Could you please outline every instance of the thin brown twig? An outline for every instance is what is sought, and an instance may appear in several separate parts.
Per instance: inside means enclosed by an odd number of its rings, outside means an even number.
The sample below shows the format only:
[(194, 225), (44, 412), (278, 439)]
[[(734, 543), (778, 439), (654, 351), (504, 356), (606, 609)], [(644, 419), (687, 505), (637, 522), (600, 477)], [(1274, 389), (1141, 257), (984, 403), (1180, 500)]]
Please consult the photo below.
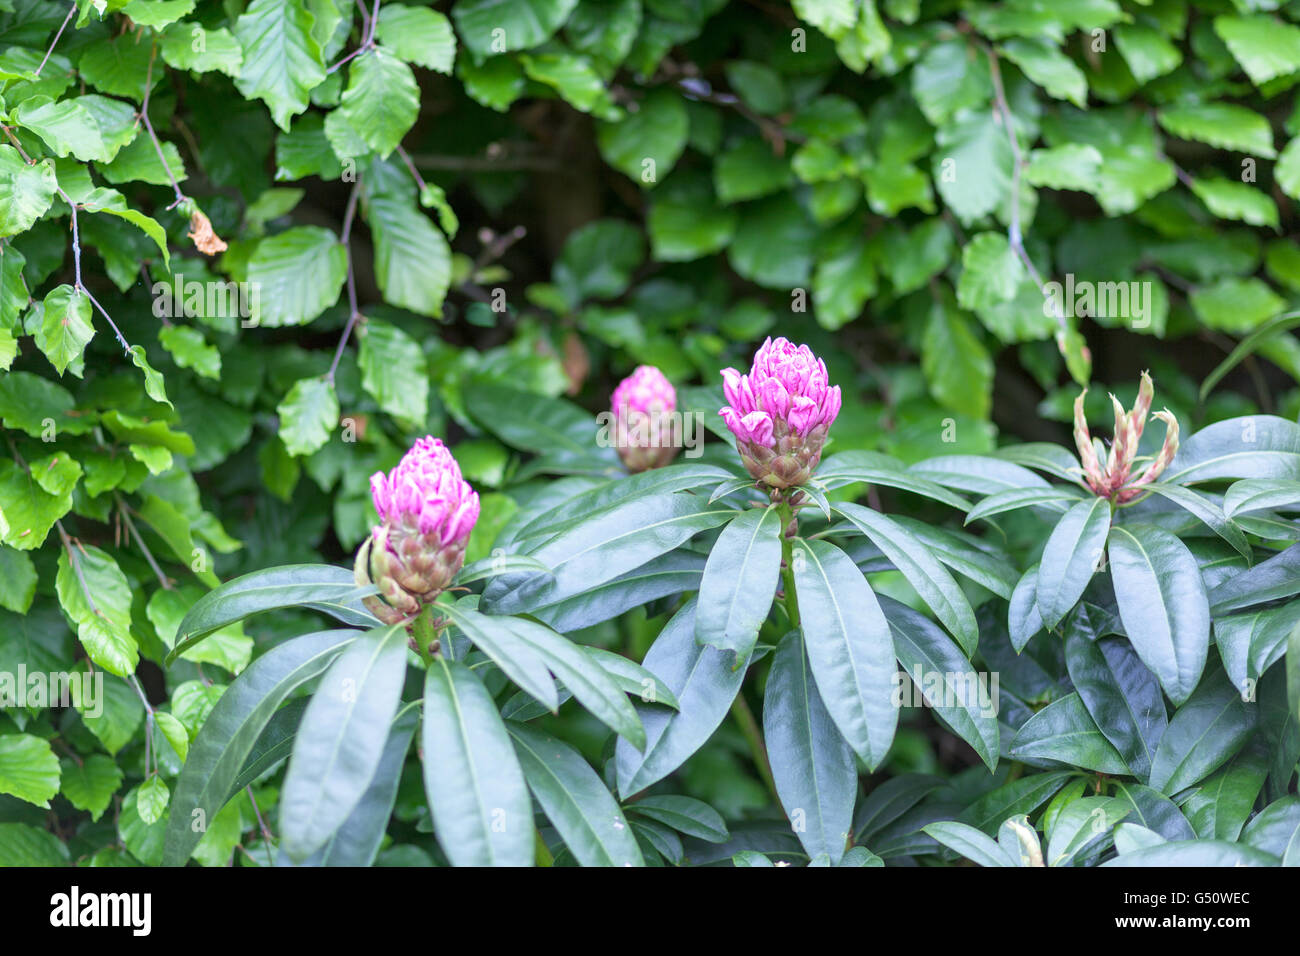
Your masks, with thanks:
[(162, 588), (170, 591), (174, 585), (173, 581), (164, 574), (139, 532), (131, 518), (129, 509), (119, 494), (115, 492), (114, 497), (121, 516), (131, 536), (136, 542), (143, 553), (150, 567), (157, 577)]
[(39, 77), (43, 69), (53, 52), (68, 24), (77, 12), (78, 4), (73, 2), (66, 17), (61, 24), (51, 44), (37, 68), (34, 72), (34, 77)]
[(356, 50), (337, 61), (326, 69), (326, 75), (331, 74), (353, 59), (369, 51), (376, 44), (374, 39), (377, 28), (380, 0), (375, 0), (373, 16), (368, 17), (365, 10), (364, 0), (357, 4), (363, 20), (362, 40)]
[(156, 43), (151, 43), (150, 55), (141, 109), (138, 115), (142, 120), (153, 145), (158, 158), (167, 174), (174, 191), (175, 199), (166, 209), (173, 209), (185, 202), (188, 198), (180, 189), (177, 179), (166, 158), (160, 141), (153, 127), (148, 114), (152, 83), (152, 70), (157, 50)]
[[(1021, 172), (1025, 162), (1016, 136), (1014, 120), (1006, 96), (1001, 76), (998, 54), (991, 46), (984, 46), (989, 63), (996, 107), (1009, 140), (1013, 156), (1008, 239), (1010, 245), (1024, 265), (1030, 277), (1043, 295), (1047, 297), (1044, 280), (1025, 249), (1021, 222), (1020, 201)], [(1058, 346), (1064, 350), (1066, 336), (1069, 330), (1064, 310), (1052, 299), (1054, 316), (1058, 324)]]
[(412, 176), (419, 190), (422, 192), (427, 188), (427, 184), (419, 172), (407, 151), (399, 144), (396, 148), (397, 153), (405, 165)]
[(340, 240), (345, 250), (347, 266), (347, 286), (349, 301), (349, 316), (326, 377), (326, 381), (332, 384), (346, 344), (360, 315), (357, 296), (352, 252), (350, 245), (350, 238), (361, 188), (361, 181), (359, 177), (352, 189), (346, 209)]

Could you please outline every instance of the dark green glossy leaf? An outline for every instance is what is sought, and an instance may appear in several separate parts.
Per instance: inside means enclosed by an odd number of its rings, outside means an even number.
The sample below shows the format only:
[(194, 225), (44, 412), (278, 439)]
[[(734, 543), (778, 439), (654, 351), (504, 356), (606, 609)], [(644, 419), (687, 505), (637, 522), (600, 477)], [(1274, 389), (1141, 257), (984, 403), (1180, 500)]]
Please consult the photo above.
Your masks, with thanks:
[(968, 656), (974, 653), (978, 643), (978, 628), (969, 602), (961, 588), (928, 548), (893, 520), (869, 508), (854, 504), (837, 504), (834, 509), (842, 514), (876, 545), (909, 582), (944, 626), (954, 635)]
[(793, 567), (801, 624), (806, 637), (807, 653), (822, 701), (850, 747), (871, 769), (881, 763), (892, 742), (899, 714), (893, 703), (895, 653), (890, 629), (876, 598), (862, 574), (846, 554), (826, 541), (795, 539)]
[(375, 593), (374, 587), (359, 588), (351, 571), (328, 565), (291, 565), (251, 573), (228, 582), (200, 598), (190, 609), (178, 626), (175, 644), (165, 660), (168, 665), (213, 631), (263, 611), (308, 604), (351, 623), (357, 623), (348, 606), (362, 596)]
[(673, 795), (643, 797), (628, 807), (629, 811), (649, 818), (672, 828), (677, 831), (707, 842), (720, 843), (729, 839), (728, 829), (721, 815), (706, 803), (690, 797)]
[(743, 660), (751, 654), (760, 628), (768, 616), (780, 573), (782, 521), (775, 506), (743, 512), (725, 527), (714, 544), (709, 556), (700, 586), (700, 602), (696, 617), (696, 642), (732, 652)]
[(1147, 778), (1156, 748), (1167, 724), (1165, 706), (1158, 681), (1141, 661), (1127, 641), (1117, 638), (1104, 638), (1095, 642), (1075, 633), (1066, 638), (1066, 661), (1071, 680), (1097, 726), (1140, 780)]
[[(267, 724), (288, 695), (305, 682), (323, 673), (345, 647), (360, 635), (354, 630), (335, 630), (304, 635), (277, 646), (253, 662), (218, 700), (189, 748), (187, 759), (174, 790), (166, 832), (164, 865), (184, 866), (209, 822), (232, 796), (232, 787)], [(201, 820), (204, 825), (196, 830), (191, 823)]]
[(996, 767), (999, 750), (996, 685), (990, 686), (987, 675), (978, 674), (953, 640), (928, 618), (904, 604), (883, 595), (879, 598), (882, 609), (891, 627), (895, 652), (902, 667), (922, 694), (925, 700), (953, 731), (971, 746), (992, 772)]
[(1039, 565), (1036, 589), (1036, 602), (1045, 627), (1052, 630), (1075, 605), (1087, 587), (1101, 558), (1110, 524), (1111, 512), (1109, 503), (1105, 499), (1094, 497), (1072, 506), (1056, 525), (1046, 543)]
[(374, 778), (398, 705), (406, 669), (407, 633), (403, 625), (376, 628), (361, 635), (329, 666), (302, 718), (281, 793), (281, 847), (294, 861), (302, 861), (320, 848), (351, 814)]
[(1152, 526), (1134, 525), (1113, 527), (1109, 539), (1110, 570), (1121, 620), (1137, 655), (1152, 670), (1175, 705), (1185, 702), (1195, 688), (1207, 660), (1211, 613), (1199, 569), (1191, 552), (1174, 535)]
[(619, 793), (625, 798), (646, 788), (674, 771), (705, 743), (725, 717), (744, 679), (748, 661), (733, 666), (732, 655), (698, 645), (693, 637), (696, 599), (692, 598), (667, 623), (645, 657), (642, 665), (661, 679), (677, 697), (681, 709), (677, 712), (661, 706), (641, 705), (636, 708), (645, 728), (647, 743), (642, 753), (622, 738), (616, 743), (616, 762)]
[(1150, 786), (1167, 794), (1174, 794), (1200, 781), (1226, 762), (1238, 751), (1254, 729), (1257, 721), (1257, 707), (1242, 701), (1241, 696), (1220, 670), (1205, 678), (1189, 699), (1175, 713), (1163, 735), (1154, 757), (1150, 778)]
[(528, 866), (533, 863), (534, 837), (532, 803), (508, 733), (486, 688), (464, 664), (436, 657), (426, 673), (422, 732), (424, 779), (438, 843), (455, 866)]
[(805, 653), (802, 635), (793, 630), (781, 641), (774, 656), (765, 691), (763, 713), (764, 738), (778, 795), (792, 828), (809, 855), (827, 854), (833, 863), (842, 857), (850, 833), (857, 786), (856, 759), (823, 705)]
[(1055, 701), (1033, 715), (1019, 730), (1009, 745), (1009, 756), (1024, 761), (1043, 762), (1050, 766), (1064, 764), (1114, 775), (1125, 775), (1131, 773), (1121, 756), (1097, 727), (1078, 694), (1073, 693)]
[(734, 509), (707, 505), (703, 499), (683, 492), (631, 499), (580, 524), (568, 528), (530, 554), (553, 571), (553, 576), (497, 577), (483, 593), (483, 610), (498, 614), (517, 613), (548, 605), (601, 585), (677, 547), (697, 533), (724, 523), (736, 515)]
[(576, 750), (553, 737), (527, 725), (510, 722), (506, 726), (530, 790), (577, 860), (584, 866), (641, 866), (643, 860), (634, 835), (619, 806), (596, 774)]

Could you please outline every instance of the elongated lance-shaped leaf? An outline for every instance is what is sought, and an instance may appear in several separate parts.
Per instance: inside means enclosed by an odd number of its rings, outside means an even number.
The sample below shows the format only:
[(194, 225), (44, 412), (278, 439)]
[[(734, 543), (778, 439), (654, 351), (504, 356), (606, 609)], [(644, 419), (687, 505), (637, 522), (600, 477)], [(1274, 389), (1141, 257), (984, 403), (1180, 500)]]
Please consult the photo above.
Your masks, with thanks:
[(1246, 571), (1226, 577), (1214, 586), (1208, 595), (1212, 611), (1215, 616), (1267, 602), (1289, 597), (1300, 592), (1300, 543), (1287, 548)]
[(1059, 445), (1043, 442), (1032, 442), (1007, 446), (993, 452), (997, 458), (1029, 468), (1044, 472), (1067, 481), (1078, 481), (1080, 476), (1080, 464), (1072, 453)]
[(1001, 844), (974, 827), (957, 821), (938, 821), (923, 826), (923, 831), (945, 846), (982, 867), (1009, 867), (1018, 865)]
[(1300, 425), (1286, 419), (1268, 415), (1254, 415), (1217, 422), (1196, 432), (1181, 442), (1178, 452), (1162, 476), (1165, 482), (1183, 484), (1221, 479), (1278, 478), (1300, 479)]
[(1180, 506), (1198, 518), (1250, 562), (1253, 558), (1253, 553), (1244, 533), (1216, 503), (1206, 496), (1185, 486), (1165, 483), (1155, 483), (1148, 486), (1149, 490)]
[(763, 710), (764, 738), (779, 798), (794, 831), (811, 857), (825, 852), (834, 863), (842, 857), (851, 829), (857, 786), (857, 766), (854, 753), (841, 736), (820, 698), (804, 649), (803, 635), (797, 630), (786, 635), (776, 649), (766, 685)]
[(971, 825), (989, 835), (995, 834), (1009, 817), (1032, 813), (1056, 793), (1073, 777), (1078, 776), (1078, 772), (1060, 771), (1051, 771), (1045, 773), (1031, 774), (1011, 781), (984, 794), (963, 810), (958, 817), (960, 821)]
[(795, 539), (792, 562), (800, 616), (808, 655), (823, 703), (852, 750), (872, 769), (879, 765), (892, 742), (899, 714), (893, 700), (897, 669), (891, 630), (865, 577), (844, 552), (824, 541)]
[[(704, 487), (732, 478), (730, 473), (716, 466), (694, 463), (678, 463), (604, 483), (575, 495), (538, 515), (516, 531), (516, 540), (524, 540), (558, 533), (579, 522), (585, 521), (631, 499)], [(752, 487), (754, 479), (745, 479)]]
[(637, 711), (646, 730), (646, 746), (642, 752), (623, 739), (618, 739), (615, 752), (619, 794), (625, 798), (650, 786), (677, 769), (709, 739), (725, 717), (745, 677), (748, 661), (733, 667), (732, 655), (695, 642), (694, 620), (698, 599), (692, 597), (667, 623), (646, 655), (642, 666), (661, 678), (677, 697), (680, 707), (678, 712), (651, 704), (637, 705)]
[(1061, 513), (1082, 499), (1082, 493), (1069, 486), (1052, 486), (1048, 487), (1015, 488), (1007, 489), (985, 497), (968, 512), (965, 519), (966, 524), (1010, 511), (1033, 507), (1043, 507)]
[(406, 668), (407, 633), (404, 625), (392, 625), (367, 631), (333, 662), (322, 678), (299, 727), (281, 795), (281, 846), (294, 861), (304, 860), (323, 845), (348, 818), (372, 782), (399, 702)]
[(646, 741), (644, 728), (625, 692), (603, 667), (583, 652), (582, 648), (544, 625), (523, 618), (499, 617), (497, 621), (537, 655), (583, 706), (611, 729), (640, 749)]
[(1009, 756), (1034, 765), (1055, 766), (1065, 764), (1114, 775), (1126, 775), (1131, 772), (1118, 752), (1097, 727), (1078, 694), (1072, 693), (1053, 702), (1037, 712), (1019, 728), (1008, 749)]
[(1108, 500), (1095, 497), (1072, 506), (1055, 526), (1044, 548), (1037, 576), (1036, 599), (1044, 627), (1052, 630), (1077, 603), (1091, 580), (1103, 552), (1111, 518), (1111, 509)]
[(550, 735), (524, 724), (508, 722), (506, 726), (530, 790), (574, 857), (584, 866), (643, 866), (644, 862), (634, 834), (618, 804), (595, 772), (575, 749)]
[[(297, 866), (367, 867), (372, 864), (381, 846), (395, 802), (402, 769), (419, 717), (418, 703), (414, 702), (404, 706), (392, 724), (374, 777), (353, 811), (322, 848)], [(295, 865), (282, 848), (276, 858), (276, 866), (291, 866)]]
[(882, 610), (890, 624), (898, 660), (917, 687), (926, 703), (959, 736), (971, 746), (992, 772), (996, 767), (999, 751), (998, 706), (998, 683), (987, 674), (978, 674), (953, 640), (928, 617), (898, 601), (881, 594), (879, 598)]
[(1224, 513), (1230, 518), (1240, 514), (1255, 511), (1283, 509), (1293, 509), (1300, 504), (1300, 481), (1292, 479), (1269, 478), (1265, 479), (1248, 479), (1236, 482), (1228, 489), (1224, 499)]
[(985, 495), (990, 495), (1013, 489), (1050, 487), (1045, 479), (1020, 465), (989, 456), (971, 455), (945, 455), (924, 460), (911, 466), (908, 471), (950, 488)]
[(670, 827), (679, 832), (712, 843), (724, 843), (731, 837), (725, 822), (719, 813), (707, 804), (694, 798), (680, 795), (651, 795), (642, 797), (629, 807), (630, 811)]
[(1094, 641), (1078, 633), (1067, 634), (1065, 646), (1066, 662), (1071, 680), (1099, 729), (1123, 757), (1125, 762), (1139, 779), (1147, 779), (1156, 748), (1167, 724), (1165, 706), (1158, 679), (1140, 659), (1129, 642), (1116, 638), (1104, 638)]
[(534, 558), (524, 555), (510, 555), (492, 556), (481, 559), (463, 567), (456, 576), (455, 583), (462, 586), (499, 575), (525, 572), (530, 573), (550, 574), (550, 569)]
[(724, 523), (737, 514), (733, 509), (719, 505), (710, 506), (700, 497), (680, 492), (629, 500), (610, 510), (565, 530), (530, 554), (554, 571), (553, 575), (511, 575), (495, 578), (484, 592), (482, 606), (485, 611), (500, 614), (522, 613), (576, 595), (613, 579), (682, 544), (697, 533)]
[(933, 527), (925, 522), (896, 515), (893, 520), (919, 542), (932, 551), (935, 558), (949, 569), (997, 594), (1005, 599), (1009, 599), (1020, 576), (1008, 554), (987, 541), (964, 532)]
[(978, 643), (978, 626), (968, 600), (960, 587), (940, 562), (931, 554), (929, 549), (893, 520), (869, 508), (849, 503), (835, 505), (835, 510), (847, 518), (876, 545), (903, 575), (944, 625), (956, 638), (968, 656), (974, 653)]
[(1243, 701), (1240, 690), (1232, 686), (1224, 672), (1216, 669), (1207, 675), (1192, 695), (1171, 718), (1154, 756), (1150, 776), (1150, 786), (1170, 796), (1197, 783), (1226, 763), (1243, 746), (1258, 722), (1258, 706)]
[(288, 758), (291, 754), (297, 731), (310, 698), (299, 697), (289, 701), (278, 709), (262, 730), (238, 775), (231, 785), (228, 799)]
[(852, 450), (833, 455), (822, 462), (815, 475), (817, 481), (828, 491), (859, 482), (896, 488), (946, 503), (964, 512), (970, 508), (970, 502), (939, 484), (908, 470), (897, 460), (879, 453), (862, 450)]
[(1135, 652), (1155, 675), (1175, 705), (1184, 703), (1196, 687), (1207, 659), (1210, 627), (1210, 608), (1196, 559), (1177, 537), (1161, 529), (1143, 525), (1113, 527), (1109, 539), (1110, 570), (1120, 616)]
[(780, 574), (782, 531), (780, 513), (774, 506), (742, 513), (724, 528), (711, 550), (700, 587), (700, 601), (695, 620), (697, 642), (735, 653), (738, 659), (747, 659), (756, 643), (759, 630), (768, 616)]
[(259, 612), (302, 605), (309, 605), (351, 623), (357, 623), (355, 605), (359, 598), (377, 592), (374, 587), (359, 588), (351, 571), (328, 565), (290, 565), (251, 573), (232, 580), (199, 598), (184, 617), (177, 629), (176, 642), (166, 659), (168, 666), (202, 639), (213, 632)]
[(1196, 833), (1176, 803), (1158, 791), (1139, 783), (1117, 780), (1115, 784), (1115, 796), (1125, 801), (1131, 811), (1124, 822), (1137, 824), (1157, 834), (1165, 840), (1194, 840)]
[(680, 549), (659, 556), (610, 581), (554, 603), (532, 609), (529, 614), (561, 633), (570, 633), (614, 618), (631, 608), (645, 606), (666, 596), (699, 590), (706, 561), (706, 556), (690, 551)]
[(662, 680), (641, 665), (617, 653), (591, 646), (583, 645), (581, 650), (599, 665), (623, 690), (642, 702), (660, 704), (677, 710), (681, 708), (674, 693)]
[(176, 783), (165, 838), (163, 865), (184, 866), (206, 829), (191, 826), (196, 820), (211, 821), (232, 795), (232, 787), (261, 734), (287, 696), (304, 683), (321, 674), (348, 644), (360, 636), (358, 631), (341, 629), (302, 635), (273, 648), (253, 662), (222, 694), (189, 748), (187, 760)]
[(1113, 858), (1100, 865), (1108, 867), (1135, 867), (1152, 868), (1189, 867), (1198, 868), (1221, 867), (1274, 867), (1280, 864), (1278, 858), (1246, 845), (1218, 840), (1191, 840), (1187, 841), (1173, 841), (1143, 848)]
[(422, 737), (424, 778), (437, 840), (450, 861), (457, 866), (529, 866), (533, 863), (534, 835), (532, 804), (518, 760), (492, 697), (475, 674), (463, 664), (438, 657), (426, 672)]
[(454, 624), (516, 684), (553, 712), (558, 709), (559, 703), (557, 692), (545, 660), (524, 641), (517, 637), (504, 618), (481, 614), (476, 611), (449, 604), (442, 607)]

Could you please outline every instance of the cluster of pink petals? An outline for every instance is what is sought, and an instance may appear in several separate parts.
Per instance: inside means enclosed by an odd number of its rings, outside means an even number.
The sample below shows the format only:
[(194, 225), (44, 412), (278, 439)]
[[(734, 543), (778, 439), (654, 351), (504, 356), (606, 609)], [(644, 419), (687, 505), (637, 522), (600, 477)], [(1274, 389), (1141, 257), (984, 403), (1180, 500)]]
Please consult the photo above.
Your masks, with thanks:
[[(841, 409), (841, 395), (839, 386), (829, 386), (827, 370), (824, 361), (816, 357), (807, 345), (796, 346), (783, 337), (773, 340), (769, 337), (756, 353), (749, 374), (744, 375), (732, 368), (722, 370), (725, 397), (730, 404), (719, 411), (726, 424), (739, 441), (770, 448), (774, 446), (778, 432), (785, 431), (794, 436), (806, 436), (820, 425), (829, 428)], [(778, 421), (785, 424), (785, 429), (777, 428)]]
[(673, 412), (676, 408), (676, 393), (672, 385), (660, 370), (653, 366), (641, 365), (619, 384), (611, 396), (612, 409), (616, 420), (624, 420), (631, 411), (652, 414), (658, 412)]
[(390, 525), (416, 530), (423, 535), (435, 535), (443, 545), (467, 539), (478, 518), (480, 510), (479, 496), (463, 478), (458, 464), (441, 440), (428, 436), (418, 440), (389, 474), (378, 472), (370, 478), (373, 502), (382, 521)]
[[(1177, 419), (1166, 409), (1150, 414), (1154, 393), (1154, 386), (1149, 374), (1143, 371), (1137, 401), (1131, 411), (1125, 411), (1114, 395), (1110, 395), (1115, 417), (1115, 428), (1109, 454), (1104, 465), (1099, 461), (1086, 421), (1084, 409), (1086, 389), (1076, 398), (1074, 409), (1074, 435), (1082, 466), (1083, 478), (1095, 494), (1123, 504), (1141, 495), (1164, 471), (1172, 461), (1179, 447), (1179, 431)], [(1149, 415), (1165, 423), (1166, 435), (1161, 448), (1142, 473), (1134, 477), (1133, 468), (1137, 460), (1138, 445)]]

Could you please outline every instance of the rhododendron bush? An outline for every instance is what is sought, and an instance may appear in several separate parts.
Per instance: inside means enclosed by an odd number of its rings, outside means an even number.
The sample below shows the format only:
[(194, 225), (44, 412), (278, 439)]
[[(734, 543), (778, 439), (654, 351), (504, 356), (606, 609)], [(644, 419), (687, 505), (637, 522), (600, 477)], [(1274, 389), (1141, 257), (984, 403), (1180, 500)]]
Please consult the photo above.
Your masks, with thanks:
[(1300, 864), (1300, 312), (1295, 200), (1300, 197), (1300, 4), (1267, 2), (794, 0), (0, 0), (0, 864), (66, 866), (1276, 866)]

